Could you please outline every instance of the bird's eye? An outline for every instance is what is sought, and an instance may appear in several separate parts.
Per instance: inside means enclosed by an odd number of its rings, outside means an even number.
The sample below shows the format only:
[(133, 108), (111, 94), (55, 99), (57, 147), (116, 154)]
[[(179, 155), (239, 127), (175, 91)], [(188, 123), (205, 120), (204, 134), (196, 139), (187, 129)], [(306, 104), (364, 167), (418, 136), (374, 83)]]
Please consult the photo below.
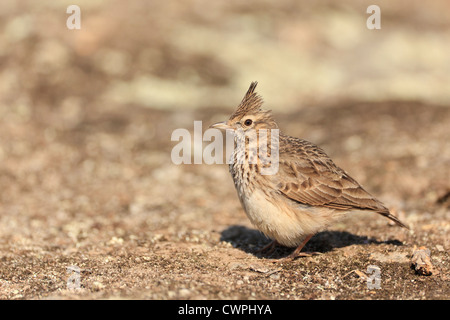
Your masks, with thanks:
[(244, 123), (246, 126), (249, 126), (254, 122), (250, 119), (246, 119)]

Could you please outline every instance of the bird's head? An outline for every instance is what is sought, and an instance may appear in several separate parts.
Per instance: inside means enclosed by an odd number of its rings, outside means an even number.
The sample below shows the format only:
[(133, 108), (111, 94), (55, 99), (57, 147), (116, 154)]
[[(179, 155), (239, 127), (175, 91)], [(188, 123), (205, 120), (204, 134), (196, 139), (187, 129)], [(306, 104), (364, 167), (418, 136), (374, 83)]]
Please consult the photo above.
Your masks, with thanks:
[(262, 98), (255, 91), (258, 82), (252, 82), (246, 94), (236, 110), (227, 121), (216, 123), (209, 127), (225, 130), (229, 129), (234, 131), (241, 130), (247, 132), (251, 130), (268, 129), (277, 129), (278, 127), (272, 116), (271, 111), (263, 110), (261, 109), (263, 102)]

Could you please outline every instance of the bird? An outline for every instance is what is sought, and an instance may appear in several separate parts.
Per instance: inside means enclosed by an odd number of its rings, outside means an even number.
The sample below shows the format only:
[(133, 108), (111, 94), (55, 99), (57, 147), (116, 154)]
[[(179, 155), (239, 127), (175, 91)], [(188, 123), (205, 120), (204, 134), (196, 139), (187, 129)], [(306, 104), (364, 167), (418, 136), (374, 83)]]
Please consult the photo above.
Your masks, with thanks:
[[(241, 204), (251, 223), (272, 241), (257, 252), (273, 251), (276, 246), (281, 245), (287, 247), (296, 248), (287, 258), (292, 259), (310, 254), (301, 251), (309, 240), (316, 234), (324, 230), (347, 215), (351, 212), (362, 211), (377, 213), (391, 220), (401, 227), (410, 228), (392, 214), (384, 204), (370, 194), (354, 179), (345, 171), (336, 165), (323, 149), (308, 141), (281, 133), (271, 111), (263, 109), (263, 98), (255, 91), (257, 84), (256, 80), (250, 86), (241, 102), (227, 121), (215, 123), (209, 127), (229, 131), (234, 137), (234, 148), (229, 163), (229, 169)], [(265, 156), (261, 156), (261, 146), (263, 141), (267, 144)], [(267, 162), (272, 155), (276, 155), (274, 163)], [(262, 172), (271, 167), (275, 168), (272, 173)]]

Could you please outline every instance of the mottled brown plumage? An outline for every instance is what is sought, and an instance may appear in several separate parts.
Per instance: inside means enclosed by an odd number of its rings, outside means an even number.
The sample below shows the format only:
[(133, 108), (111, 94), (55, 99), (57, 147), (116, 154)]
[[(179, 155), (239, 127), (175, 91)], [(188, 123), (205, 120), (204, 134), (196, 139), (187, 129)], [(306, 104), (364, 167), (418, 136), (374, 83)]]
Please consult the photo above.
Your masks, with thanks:
[[(262, 110), (263, 99), (255, 92), (257, 83), (253, 82), (236, 110), (228, 121), (216, 124), (211, 127), (234, 130), (237, 141), (246, 141), (246, 143), (237, 143), (230, 166), (230, 171), (243, 207), (251, 222), (270, 238), (285, 246), (299, 246), (292, 254), (297, 255), (312, 235), (325, 228), (349, 212), (359, 210), (376, 212), (390, 219), (402, 227), (406, 227), (399, 219), (392, 215), (382, 203), (371, 195), (354, 179), (335, 164), (321, 148), (305, 140), (288, 136), (280, 133), (277, 143), (267, 139), (269, 152), (277, 150), (279, 154), (278, 169), (274, 174), (262, 174), (262, 170), (270, 165), (258, 152), (260, 147), (258, 143), (262, 137), (260, 129), (279, 129), (270, 111)], [(257, 138), (253, 140), (248, 138), (254, 131)]]

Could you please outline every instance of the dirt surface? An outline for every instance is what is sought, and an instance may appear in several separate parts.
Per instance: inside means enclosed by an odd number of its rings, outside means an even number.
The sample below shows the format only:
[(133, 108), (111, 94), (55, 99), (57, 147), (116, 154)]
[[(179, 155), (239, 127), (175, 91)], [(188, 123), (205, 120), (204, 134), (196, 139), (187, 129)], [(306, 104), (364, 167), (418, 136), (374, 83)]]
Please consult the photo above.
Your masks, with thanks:
[[(370, 67), (377, 55), (355, 61), (367, 44), (354, 39), (347, 45), (330, 41), (334, 38), (317, 24), (323, 14), (338, 26), (362, 13), (363, 26), (367, 16), (364, 9), (322, 1), (315, 5), (296, 6), (288, 0), (274, 7), (230, 4), (217, 8), (187, 1), (176, 6), (157, 1), (148, 6), (137, 0), (125, 6), (123, 2), (79, 3), (83, 11), (82, 30), (72, 31), (65, 29), (66, 7), (28, 1), (4, 1), (1, 6), (0, 101), (0, 299), (449, 299), (450, 239), (450, 109), (448, 60), (439, 60), (449, 42), (448, 1), (436, 1), (424, 15), (418, 2), (408, 2), (408, 8), (392, 5), (383, 9), (391, 32), (371, 41), (390, 47), (393, 33), (398, 41), (417, 33), (417, 42), (406, 42), (395, 49), (402, 61), (391, 59), (384, 68)], [(173, 165), (170, 155), (175, 143), (169, 138), (176, 127), (193, 131), (194, 120), (203, 121), (203, 128), (230, 115), (253, 79), (259, 81), (258, 89), (284, 132), (319, 144), (333, 159), (412, 228), (403, 230), (377, 214), (357, 213), (312, 238), (305, 249), (321, 254), (289, 261), (280, 260), (293, 250), (279, 247), (271, 256), (256, 252), (270, 241), (252, 227), (241, 207), (226, 165)], [(410, 265), (414, 249), (423, 246), (431, 250), (432, 276), (418, 275)], [(248, 41), (259, 44), (258, 50), (274, 50), (249, 61), (240, 45)], [(226, 49), (208, 47), (218, 33)], [(435, 46), (415, 48), (426, 44), (426, 35), (433, 34)], [(379, 288), (372, 288), (374, 271), (379, 270)], [(299, 60), (308, 62), (299, 75), (295, 72)], [(301, 46), (304, 55), (290, 59), (297, 48)], [(269, 59), (280, 54), (280, 65)], [(324, 72), (337, 79), (326, 82)], [(243, 36), (234, 32), (244, 26)], [(285, 87), (279, 71), (284, 69)], [(305, 19), (292, 17), (294, 11)], [(301, 77), (311, 75), (310, 83)], [(227, 38), (236, 33), (237, 41)]]

